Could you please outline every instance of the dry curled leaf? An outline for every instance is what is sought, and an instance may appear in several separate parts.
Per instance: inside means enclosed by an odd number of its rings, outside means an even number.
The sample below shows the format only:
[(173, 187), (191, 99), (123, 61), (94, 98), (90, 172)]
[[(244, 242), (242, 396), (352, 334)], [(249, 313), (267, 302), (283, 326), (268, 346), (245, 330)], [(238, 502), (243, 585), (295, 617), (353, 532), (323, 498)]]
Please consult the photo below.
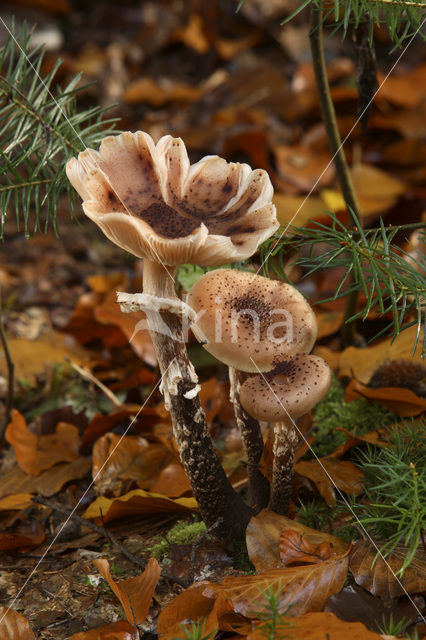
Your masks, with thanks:
[(143, 573), (135, 577), (120, 581), (119, 583), (115, 582), (111, 575), (108, 560), (102, 558), (98, 558), (93, 561), (95, 565), (110, 587), (122, 604), (128, 622), (132, 624), (140, 624), (144, 622), (148, 613), (154, 591), (159, 579), (161, 573), (161, 569), (156, 558), (150, 558), (146, 568)]
[(362, 491), (363, 473), (353, 463), (329, 457), (318, 460), (303, 461), (295, 463), (295, 471), (300, 475), (308, 478), (313, 482), (328, 505), (335, 506), (336, 502), (335, 487), (349, 494), (359, 495)]
[(280, 557), (280, 537), (283, 529), (290, 529), (302, 536), (306, 543), (316, 548), (323, 543), (330, 544), (336, 554), (344, 554), (350, 545), (341, 538), (307, 527), (301, 523), (284, 516), (279, 515), (265, 508), (250, 520), (246, 533), (246, 540), (249, 557), (258, 572), (263, 572), (282, 567), (282, 561)]
[(139, 514), (168, 513), (181, 513), (186, 514), (198, 508), (197, 501), (193, 498), (183, 498), (171, 499), (159, 494), (151, 493), (145, 491), (141, 489), (137, 489), (117, 498), (110, 499), (102, 496), (98, 497), (92, 504), (90, 504), (83, 517), (90, 519), (99, 519), (99, 522), (107, 522), (114, 519)]
[(64, 422), (59, 422), (56, 428), (56, 432), (50, 435), (36, 435), (28, 429), (25, 418), (16, 410), (12, 410), (12, 420), (6, 430), (6, 439), (13, 446), (20, 468), (27, 473), (37, 476), (43, 471), (52, 468), (56, 463), (66, 461), (70, 462), (78, 458), (79, 440), (78, 427)]
[(293, 529), (283, 529), (280, 538), (280, 558), (284, 565), (299, 564), (306, 564), (319, 563), (329, 559), (335, 554), (331, 541), (324, 541), (316, 545), (314, 545), (301, 533)]
[(139, 640), (140, 637), (138, 629), (133, 625), (126, 621), (122, 620), (109, 624), (84, 632), (77, 633), (72, 635), (68, 640)]
[(274, 569), (261, 574), (238, 577), (228, 576), (220, 584), (208, 583), (202, 594), (214, 598), (222, 595), (231, 603), (234, 612), (249, 617), (259, 617), (267, 612), (269, 606), (263, 594), (271, 589), (277, 594), (277, 608), (280, 614), (286, 613), (292, 617), (301, 615), (311, 611), (321, 611), (329, 597), (340, 590), (343, 586), (347, 575), (349, 554), (349, 550), (344, 553), (336, 556), (319, 564)]
[(0, 607), (0, 636), (1, 640), (35, 640), (35, 636), (30, 628), (28, 620), (22, 615), (15, 610), (4, 607)]
[(373, 594), (389, 600), (396, 598), (407, 593), (426, 592), (426, 553), (419, 547), (411, 563), (401, 576), (396, 577), (397, 572), (401, 569), (407, 552), (406, 547), (398, 546), (384, 559), (380, 556), (376, 559), (377, 549), (367, 541), (358, 541), (353, 547), (350, 558), (350, 568), (357, 584)]
[(391, 411), (400, 416), (405, 417), (417, 415), (426, 410), (426, 398), (419, 397), (411, 390), (406, 388), (390, 387), (384, 387), (372, 388), (368, 387), (357, 380), (351, 380), (345, 391), (345, 400), (348, 402), (361, 397), (372, 400), (385, 406)]
[(48, 497), (57, 493), (69, 481), (82, 478), (91, 470), (91, 462), (90, 458), (84, 458), (80, 457), (71, 462), (58, 463), (53, 467), (43, 472), (36, 477), (28, 475), (17, 466), (14, 467), (0, 477), (0, 496), (6, 496), (13, 493), (34, 493)]
[[(344, 622), (332, 613), (328, 612), (312, 612), (290, 620), (284, 620), (275, 633), (275, 640), (369, 640), (382, 640), (382, 636), (369, 630), (360, 622)], [(247, 640), (265, 640), (265, 630), (261, 623), (258, 623), (253, 631), (247, 635)]]
[(92, 473), (97, 493), (103, 495), (120, 495), (124, 480), (135, 481), (140, 488), (150, 488), (156, 480), (159, 472), (171, 459), (170, 451), (160, 444), (151, 444), (144, 438), (140, 436), (122, 436), (112, 433), (108, 433), (97, 440), (93, 448), (93, 464)]

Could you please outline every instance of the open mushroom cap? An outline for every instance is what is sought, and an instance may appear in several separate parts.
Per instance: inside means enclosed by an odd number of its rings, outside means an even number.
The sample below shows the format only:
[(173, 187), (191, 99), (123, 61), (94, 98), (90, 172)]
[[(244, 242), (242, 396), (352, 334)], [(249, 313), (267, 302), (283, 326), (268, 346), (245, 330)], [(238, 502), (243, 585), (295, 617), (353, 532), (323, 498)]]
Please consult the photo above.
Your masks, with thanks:
[(317, 323), (313, 311), (302, 295), (291, 285), (247, 272), (230, 269), (218, 269), (207, 273), (194, 284), (187, 297), (187, 303), (197, 314), (192, 330), (197, 338), (211, 354), (229, 366), (247, 372), (268, 371), (279, 361), (288, 355), (311, 351), (316, 339)]
[(229, 163), (217, 156), (208, 156), (191, 166), (182, 139), (164, 135), (156, 145), (147, 133), (139, 131), (135, 133), (127, 132), (115, 137), (111, 136), (104, 139), (98, 152), (90, 149), (84, 151), (68, 162), (66, 170), (68, 178), (83, 200), (83, 210), (102, 230), (109, 239), (134, 255), (170, 265), (190, 263), (206, 266), (216, 266), (249, 258), (261, 243), (273, 234), (279, 225), (272, 200), (273, 190), (268, 174), (262, 170), (252, 170), (247, 164)]
[(317, 356), (304, 354), (299, 354), (278, 363), (271, 371), (251, 377), (242, 384), (240, 391), (240, 401), (243, 408), (253, 417), (259, 420), (274, 422), (279, 422), (289, 418), (297, 418), (307, 413), (327, 394), (331, 383), (331, 372), (327, 363), (321, 358)]

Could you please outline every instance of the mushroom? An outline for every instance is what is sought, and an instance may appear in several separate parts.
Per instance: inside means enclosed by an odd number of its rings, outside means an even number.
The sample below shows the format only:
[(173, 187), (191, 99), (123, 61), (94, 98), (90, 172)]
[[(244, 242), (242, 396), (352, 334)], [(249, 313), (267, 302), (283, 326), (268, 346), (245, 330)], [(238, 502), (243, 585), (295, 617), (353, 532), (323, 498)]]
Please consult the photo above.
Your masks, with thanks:
[(198, 395), (199, 387), (195, 371), (188, 358), (182, 331), (183, 318), (188, 309), (175, 295), (174, 278), (177, 265), (185, 262), (211, 267), (245, 259), (253, 254), (261, 242), (272, 235), (278, 227), (274, 206), (271, 202), (273, 190), (267, 173), (262, 170), (252, 171), (247, 164), (229, 163), (216, 156), (207, 156), (191, 167), (183, 141), (165, 135), (156, 145), (148, 134), (140, 131), (105, 138), (98, 151), (88, 149), (67, 163), (67, 176), (82, 198), (84, 212), (100, 227), (107, 237), (122, 248), (143, 259), (143, 294), (119, 294), (123, 312), (140, 308), (146, 312), (149, 331), (155, 348), (162, 376), (162, 390), (172, 418), (173, 428), (181, 459), (202, 515), (208, 527), (214, 527), (217, 535), (231, 540), (243, 532), (252, 512), (233, 489), (223, 470), (212, 443)]
[(243, 383), (240, 390), (240, 401), (242, 406), (252, 417), (273, 423), (275, 436), (273, 449), (274, 453), (273, 474), (269, 507), (278, 514), (286, 515), (290, 506), (294, 460), (294, 451), (298, 441), (297, 428), (294, 421), (312, 409), (328, 392), (331, 381), (330, 368), (322, 358), (312, 355), (298, 354), (280, 361), (271, 371), (253, 376)]
[(240, 403), (240, 389), (247, 377), (247, 372), (269, 371), (282, 356), (311, 351), (314, 344), (317, 330), (316, 318), (311, 308), (302, 295), (291, 285), (278, 281), (273, 281), (255, 274), (229, 269), (219, 269), (207, 273), (198, 280), (190, 290), (186, 301), (196, 315), (192, 328), (195, 335), (209, 352), (229, 366), (229, 373), (231, 388), (231, 399), (234, 405), (236, 419), (247, 455), (249, 486), (249, 504), (259, 510), (267, 505), (269, 497), (269, 484), (259, 467), (264, 444), (259, 424)]
[(269, 371), (283, 355), (310, 352), (315, 342), (317, 331), (316, 318), (310, 306), (299, 292), (291, 285), (255, 274), (231, 269), (218, 269), (207, 273), (200, 278), (189, 291), (186, 301), (197, 315), (191, 327), (196, 337), (211, 354), (229, 366), (247, 372)]

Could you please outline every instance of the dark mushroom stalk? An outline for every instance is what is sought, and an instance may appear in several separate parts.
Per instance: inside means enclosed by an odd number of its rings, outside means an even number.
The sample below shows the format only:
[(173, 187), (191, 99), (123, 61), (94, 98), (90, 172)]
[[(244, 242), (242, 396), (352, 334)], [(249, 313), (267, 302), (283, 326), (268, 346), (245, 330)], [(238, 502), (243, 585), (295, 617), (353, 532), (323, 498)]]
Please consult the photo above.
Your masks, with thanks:
[(331, 372), (326, 362), (318, 356), (299, 354), (282, 361), (269, 372), (251, 377), (243, 383), (240, 392), (240, 400), (242, 405), (249, 414), (260, 420), (266, 420), (274, 425), (274, 441), (273, 450), (274, 454), (273, 475), (269, 508), (281, 515), (287, 515), (290, 505), (294, 467), (294, 454), (299, 438), (295, 420), (310, 411), (328, 392), (331, 381)]
[(164, 136), (156, 146), (148, 134), (127, 132), (117, 137), (107, 137), (98, 151), (86, 150), (67, 164), (67, 175), (83, 199), (83, 210), (102, 230), (108, 238), (124, 249), (144, 260), (143, 294), (119, 294), (119, 301), (125, 311), (142, 308), (146, 313), (148, 326), (156, 352), (162, 376), (162, 390), (172, 419), (173, 429), (181, 459), (203, 518), (219, 537), (233, 541), (243, 533), (252, 512), (232, 487), (221, 465), (212, 443), (198, 395), (199, 388), (197, 375), (188, 358), (183, 332), (185, 316), (191, 317), (190, 309), (175, 296), (174, 277), (177, 265), (185, 263), (214, 266), (247, 258), (255, 252), (259, 244), (272, 235), (278, 226), (272, 200), (272, 187), (266, 172), (260, 170), (252, 171), (248, 165), (229, 163), (216, 156), (209, 156), (191, 166), (182, 140)]
[(311, 308), (300, 293), (293, 287), (283, 282), (273, 281), (258, 275), (229, 269), (224, 269), (207, 273), (197, 281), (188, 294), (187, 302), (198, 315), (193, 326), (193, 332), (209, 352), (228, 365), (231, 388), (231, 398), (234, 404), (234, 409), (248, 461), (248, 486), (249, 504), (258, 511), (267, 505), (269, 498), (269, 483), (259, 465), (264, 446), (262, 432), (256, 415), (246, 411), (240, 399), (241, 389), (251, 373), (270, 370), (276, 361), (286, 354), (310, 351), (315, 341), (316, 333), (316, 320)]
[(258, 512), (268, 505), (270, 494), (270, 488), (269, 481), (262, 471), (260, 465), (262, 454), (264, 450), (264, 444), (262, 432), (258, 421), (245, 411), (240, 402), (240, 392), (241, 386), (250, 375), (233, 367), (229, 367), (230, 393), (231, 402), (233, 403), (236, 421), (241, 437), (247, 458), (248, 492), (248, 504)]

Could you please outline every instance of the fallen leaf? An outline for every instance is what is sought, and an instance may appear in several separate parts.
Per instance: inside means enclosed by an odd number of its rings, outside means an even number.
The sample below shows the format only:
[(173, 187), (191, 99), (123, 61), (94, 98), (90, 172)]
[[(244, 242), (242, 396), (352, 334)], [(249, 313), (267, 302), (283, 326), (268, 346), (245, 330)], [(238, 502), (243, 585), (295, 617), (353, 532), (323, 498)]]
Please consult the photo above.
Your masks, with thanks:
[(28, 475), (17, 466), (5, 473), (0, 478), (0, 497), (19, 492), (22, 493), (35, 493), (42, 496), (48, 497), (54, 495), (60, 491), (63, 486), (70, 481), (82, 478), (91, 470), (91, 459), (80, 457), (69, 463), (60, 463), (45, 471), (36, 477)]
[(152, 493), (158, 493), (173, 498), (182, 496), (185, 493), (191, 490), (189, 480), (181, 464), (177, 463), (171, 463), (162, 470), (155, 484), (151, 488)]
[(147, 616), (155, 589), (161, 574), (161, 569), (156, 558), (150, 558), (146, 567), (142, 574), (135, 577), (120, 581), (119, 583), (115, 582), (111, 575), (108, 560), (101, 558), (92, 560), (95, 565), (110, 587), (122, 604), (128, 622), (132, 624), (142, 624), (145, 620)]
[(102, 303), (95, 305), (93, 309), (94, 319), (102, 325), (115, 326), (120, 329), (136, 354), (143, 362), (153, 367), (157, 366), (157, 360), (155, 352), (146, 324), (146, 317), (145, 313), (141, 311), (129, 313), (123, 313), (120, 308), (117, 302), (117, 293), (114, 289), (106, 295)]
[(377, 93), (376, 100), (387, 100), (393, 104), (403, 107), (412, 108), (416, 106), (422, 99), (426, 97), (426, 64), (415, 66), (411, 71), (405, 70), (402, 76), (393, 74), (385, 78), (382, 73), (378, 72), (378, 80), (380, 87)]
[(308, 527), (297, 521), (275, 513), (265, 508), (250, 520), (246, 532), (246, 540), (249, 557), (259, 573), (282, 567), (282, 562), (280, 556), (280, 538), (283, 528), (292, 530), (303, 536), (306, 541), (315, 547), (325, 542), (331, 545), (337, 554), (343, 554), (348, 550), (349, 544), (340, 538)]
[(376, 369), (387, 360), (400, 359), (411, 359), (416, 362), (422, 363), (420, 340), (414, 355), (412, 355), (413, 347), (416, 336), (416, 326), (412, 326), (403, 331), (397, 336), (393, 342), (391, 337), (366, 348), (347, 347), (344, 351), (339, 353), (325, 347), (316, 347), (314, 353), (324, 358), (331, 367), (336, 370), (340, 377), (355, 378), (365, 384), (368, 382)]
[(357, 380), (353, 379), (346, 388), (345, 393), (345, 399), (347, 402), (362, 397), (376, 402), (385, 406), (390, 410), (400, 416), (405, 417), (417, 415), (426, 410), (426, 398), (422, 398), (418, 396), (411, 390), (406, 388), (390, 387), (382, 387), (372, 388), (368, 387)]
[(16, 410), (12, 410), (12, 420), (6, 430), (6, 439), (12, 446), (15, 452), (19, 466), (23, 470), (32, 475), (37, 476), (43, 471), (50, 468), (59, 462), (66, 461), (70, 462), (78, 458), (79, 440), (78, 428), (68, 423), (61, 422), (57, 425), (55, 434), (37, 436), (28, 429), (25, 418)]
[(395, 574), (402, 568), (407, 551), (406, 547), (398, 546), (389, 554), (384, 559), (380, 556), (375, 560), (377, 553), (377, 549), (367, 541), (357, 541), (352, 550), (350, 558), (350, 568), (356, 583), (373, 594), (388, 600), (398, 597), (407, 593), (425, 592), (426, 588), (426, 553), (419, 547), (411, 563), (405, 570), (402, 576), (396, 578)]
[(106, 433), (113, 430), (122, 421), (127, 427), (131, 423), (133, 428), (145, 433), (150, 432), (153, 426), (162, 420), (162, 417), (157, 410), (147, 407), (141, 408), (141, 406), (136, 404), (124, 404), (119, 407), (114, 409), (110, 414), (106, 415), (98, 413), (94, 416), (88, 425), (82, 436), (82, 446), (90, 444)]
[(0, 511), (11, 510), (21, 510), (25, 509), (34, 504), (31, 499), (31, 493), (18, 493), (16, 494), (12, 494), (0, 499)]
[(318, 327), (317, 340), (324, 337), (328, 336), (334, 333), (339, 330), (342, 325), (344, 317), (344, 313), (340, 311), (329, 311), (331, 312), (316, 313)]
[(273, 197), (273, 202), (276, 206), (277, 216), (278, 220), (282, 226), (292, 225), (301, 227), (305, 226), (308, 221), (316, 219), (327, 218), (326, 210), (327, 206), (323, 199), (319, 197), (293, 196), (280, 193), (275, 193)]
[[(276, 640), (349, 640), (382, 640), (382, 636), (376, 633), (369, 631), (361, 622), (344, 622), (332, 613), (328, 612), (311, 612), (296, 618), (292, 618), (288, 620), (288, 624), (284, 624), (285, 617), (274, 636)], [(265, 636), (265, 629), (263, 623), (257, 623), (254, 630), (247, 635), (247, 640), (264, 640)]]
[(348, 567), (348, 550), (344, 554), (338, 555), (319, 564), (273, 569), (261, 574), (238, 577), (227, 576), (220, 584), (212, 583), (207, 584), (202, 594), (212, 597), (216, 597), (222, 594), (232, 603), (234, 612), (249, 617), (258, 617), (266, 613), (269, 607), (263, 594), (272, 588), (277, 595), (277, 609), (280, 614), (286, 612), (293, 617), (312, 611), (321, 611), (329, 597), (342, 588), (346, 578)]
[(188, 513), (198, 508), (195, 498), (183, 498), (171, 499), (159, 494), (149, 493), (141, 489), (137, 489), (117, 498), (110, 499), (102, 496), (98, 497), (94, 502), (90, 504), (83, 516), (88, 519), (99, 519), (99, 521), (107, 522), (116, 518), (121, 518), (138, 514), (169, 513)]
[(331, 558), (335, 554), (332, 543), (328, 541), (324, 541), (317, 545), (311, 544), (303, 534), (293, 529), (283, 529), (281, 533), (279, 550), (281, 560), (284, 565), (299, 564), (309, 564), (322, 562)]
[(391, 603), (387, 602), (356, 585), (345, 586), (341, 591), (330, 598), (325, 606), (325, 610), (334, 614), (343, 621), (348, 622), (361, 622), (371, 631), (377, 632), (384, 627), (384, 619), (388, 624), (392, 619), (394, 623), (405, 621), (406, 628), (418, 618), (418, 611), (413, 601), (407, 599), (396, 599)]
[(353, 463), (330, 457), (326, 457), (318, 460), (313, 460), (297, 462), (294, 468), (299, 475), (309, 478), (315, 485), (322, 496), (329, 506), (335, 506), (336, 502), (335, 487), (349, 494), (360, 495), (362, 489), (363, 473)]
[(68, 640), (139, 640), (140, 637), (138, 628), (126, 621), (118, 621), (113, 623), (109, 624), (84, 632), (77, 633), (72, 635)]
[(45, 528), (44, 523), (33, 518), (30, 522), (26, 523), (12, 533), (6, 532), (0, 532), (0, 551), (11, 551), (19, 549), (23, 550), (39, 546), (45, 539)]
[[(8, 338), (8, 348), (13, 357), (15, 375), (17, 379), (24, 378), (30, 381), (34, 379), (34, 375), (42, 371), (47, 367), (58, 363), (63, 363), (67, 358), (79, 364), (84, 364), (88, 357), (88, 353), (84, 350), (70, 337), (57, 332), (52, 331), (41, 336), (34, 341), (23, 338)], [(3, 349), (0, 352), (0, 375), (7, 376), (7, 368), (4, 356)]]
[(310, 147), (303, 145), (297, 145), (289, 146), (281, 145), (273, 148), (277, 170), (280, 178), (286, 180), (296, 187), (301, 192), (310, 192), (330, 185), (334, 179), (335, 175), (335, 171), (330, 154), (326, 151), (321, 152), (313, 151)]
[(123, 480), (134, 480), (140, 488), (149, 489), (155, 482), (159, 472), (171, 459), (170, 451), (161, 444), (151, 444), (144, 438), (140, 436), (122, 436), (112, 433), (107, 433), (95, 442), (92, 455), (93, 461), (92, 473), (97, 493), (101, 495), (120, 495)]
[[(182, 633), (182, 624), (185, 623), (195, 622), (207, 618), (214, 606), (214, 599), (202, 595), (206, 582), (200, 582), (192, 585), (172, 600), (167, 606), (163, 608), (158, 618), (157, 625), (157, 631), (160, 639), (168, 639), (179, 638)], [(204, 627), (204, 633), (213, 631)]]
[[(360, 212), (363, 217), (375, 215), (392, 207), (405, 190), (404, 184), (378, 168), (371, 165), (361, 164), (356, 164), (351, 170), (351, 174), (355, 189), (359, 202)], [(346, 209), (346, 204), (340, 191), (328, 189), (323, 189), (320, 195), (327, 205), (327, 209), (333, 213)]]
[(157, 80), (147, 76), (138, 79), (130, 83), (126, 88), (121, 96), (123, 101), (128, 104), (136, 104), (144, 102), (156, 107), (162, 106), (170, 102), (191, 103), (200, 99), (204, 95), (204, 90), (200, 87), (196, 87), (180, 82), (164, 78)]
[(30, 628), (28, 620), (23, 615), (12, 609), (4, 607), (0, 607), (0, 634), (1, 640), (35, 640), (35, 636)]

